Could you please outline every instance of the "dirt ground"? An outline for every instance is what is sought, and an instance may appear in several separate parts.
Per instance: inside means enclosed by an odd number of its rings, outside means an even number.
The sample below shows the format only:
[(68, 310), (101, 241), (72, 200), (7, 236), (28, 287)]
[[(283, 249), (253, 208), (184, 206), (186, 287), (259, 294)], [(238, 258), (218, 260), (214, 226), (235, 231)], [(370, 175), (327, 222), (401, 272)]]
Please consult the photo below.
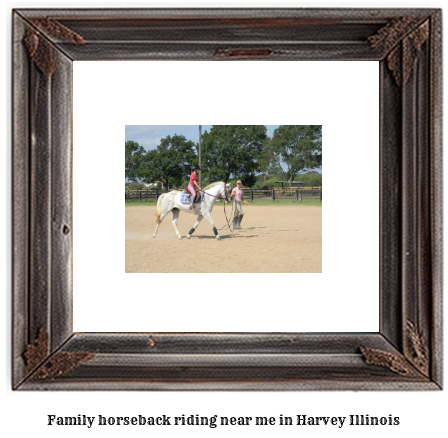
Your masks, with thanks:
[[(218, 229), (221, 240), (216, 240), (210, 225), (204, 218), (190, 239), (178, 240), (172, 224), (172, 213), (168, 215), (161, 224), (156, 239), (151, 238), (155, 228), (154, 220), (156, 207), (133, 206), (124, 208), (126, 212), (125, 273), (184, 273), (193, 255), (197, 261), (194, 265), (197, 272), (218, 273), (322, 273), (322, 207), (310, 206), (252, 206), (245, 206), (245, 214), (241, 225), (243, 229), (231, 233), (227, 227), (223, 209), (214, 207), (212, 217)], [(186, 236), (196, 220), (196, 215), (181, 213), (177, 225), (182, 236)]]

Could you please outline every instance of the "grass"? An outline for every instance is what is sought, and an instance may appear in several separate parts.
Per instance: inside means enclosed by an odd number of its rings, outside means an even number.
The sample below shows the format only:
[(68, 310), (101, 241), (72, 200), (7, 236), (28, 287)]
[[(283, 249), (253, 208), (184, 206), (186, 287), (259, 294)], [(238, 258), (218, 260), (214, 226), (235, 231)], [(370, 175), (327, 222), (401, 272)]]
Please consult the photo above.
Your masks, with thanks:
[[(315, 199), (305, 200), (297, 202), (295, 200), (283, 199), (277, 200), (273, 202), (269, 199), (254, 199), (254, 201), (248, 201), (250, 205), (259, 206), (322, 206), (322, 201)], [(141, 201), (143, 202), (135, 201), (125, 201), (125, 206), (156, 206), (158, 202), (154, 201)], [(220, 206), (224, 206), (224, 203), (217, 201), (215, 204), (214, 208), (218, 208)], [(226, 206), (231, 208), (232, 204), (226, 204)]]

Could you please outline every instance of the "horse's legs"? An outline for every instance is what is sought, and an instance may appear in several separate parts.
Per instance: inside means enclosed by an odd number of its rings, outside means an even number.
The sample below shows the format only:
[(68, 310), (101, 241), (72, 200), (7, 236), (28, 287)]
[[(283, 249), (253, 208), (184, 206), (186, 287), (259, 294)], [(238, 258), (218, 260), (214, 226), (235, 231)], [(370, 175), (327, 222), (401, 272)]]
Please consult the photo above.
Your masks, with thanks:
[(182, 240), (182, 238), (178, 230), (177, 225), (177, 221), (179, 217), (179, 209), (176, 208), (172, 210), (173, 215), (173, 219), (172, 223), (174, 227), (176, 233), (179, 240)]
[(157, 222), (155, 230), (152, 236), (154, 238), (156, 237), (158, 229), (160, 224), (163, 220), (165, 216), (170, 212), (162, 210), (162, 213)]
[(217, 230), (215, 225), (210, 215), (211, 214), (207, 212), (202, 215), (205, 217), (212, 227), (217, 240), (220, 240), (220, 236), (218, 234), (218, 230)]
[(154, 238), (156, 237), (160, 222), (161, 221), (157, 221), (155, 230), (152, 236)]
[(201, 215), (199, 215), (193, 227), (189, 232), (187, 236), (188, 240), (194, 232), (197, 227), (203, 218), (203, 216)]

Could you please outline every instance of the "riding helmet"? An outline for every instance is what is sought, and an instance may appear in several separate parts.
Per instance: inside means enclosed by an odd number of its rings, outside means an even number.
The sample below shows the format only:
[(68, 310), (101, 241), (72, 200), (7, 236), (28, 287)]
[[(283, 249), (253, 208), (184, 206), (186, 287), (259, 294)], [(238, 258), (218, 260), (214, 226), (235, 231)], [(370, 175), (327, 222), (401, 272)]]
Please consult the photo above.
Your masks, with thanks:
[(201, 170), (201, 168), (196, 164), (192, 166), (192, 170), (199, 169), (197, 170)]

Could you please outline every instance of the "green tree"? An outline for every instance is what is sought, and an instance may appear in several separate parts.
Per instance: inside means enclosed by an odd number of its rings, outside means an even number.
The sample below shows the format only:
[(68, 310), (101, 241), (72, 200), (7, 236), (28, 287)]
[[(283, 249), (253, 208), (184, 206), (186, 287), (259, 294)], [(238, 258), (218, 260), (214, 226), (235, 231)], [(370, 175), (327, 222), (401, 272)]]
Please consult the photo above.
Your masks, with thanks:
[(245, 187), (250, 187), (254, 186), (257, 181), (257, 178), (255, 174), (253, 173), (248, 173), (250, 174), (243, 175), (241, 178), (242, 185)]
[(196, 158), (195, 149), (195, 144), (192, 140), (187, 140), (184, 136), (175, 134), (176, 135), (166, 137), (162, 139), (156, 149), (148, 151), (137, 171), (137, 175), (148, 182), (162, 182), (166, 188), (180, 185), (182, 181), (188, 179), (191, 172), (191, 165)]
[(298, 174), (305, 171), (321, 166), (322, 162), (322, 125), (282, 125), (274, 131), (273, 140), (273, 147), (275, 154), (276, 170), (281, 174), (283, 179), (291, 183)]
[(136, 173), (143, 160), (145, 149), (135, 141), (125, 141), (125, 178), (132, 182), (138, 182), (138, 177)]
[(257, 160), (259, 164), (259, 171), (263, 174), (263, 178), (264, 186), (266, 183), (267, 175), (271, 173), (275, 172), (276, 168), (275, 153), (272, 140), (270, 137), (266, 137), (263, 141), (263, 146)]
[(266, 137), (266, 127), (262, 125), (214, 125), (209, 132), (205, 131), (202, 137), (202, 166), (204, 170), (204, 177), (211, 181), (221, 180), (227, 183), (231, 177), (241, 175), (249, 175), (259, 170), (259, 165), (257, 159), (263, 147), (263, 141)]
[(303, 182), (305, 186), (322, 186), (322, 174), (321, 174), (317, 172), (308, 172), (308, 173), (301, 175), (300, 176), (300, 181), (302, 181)]

